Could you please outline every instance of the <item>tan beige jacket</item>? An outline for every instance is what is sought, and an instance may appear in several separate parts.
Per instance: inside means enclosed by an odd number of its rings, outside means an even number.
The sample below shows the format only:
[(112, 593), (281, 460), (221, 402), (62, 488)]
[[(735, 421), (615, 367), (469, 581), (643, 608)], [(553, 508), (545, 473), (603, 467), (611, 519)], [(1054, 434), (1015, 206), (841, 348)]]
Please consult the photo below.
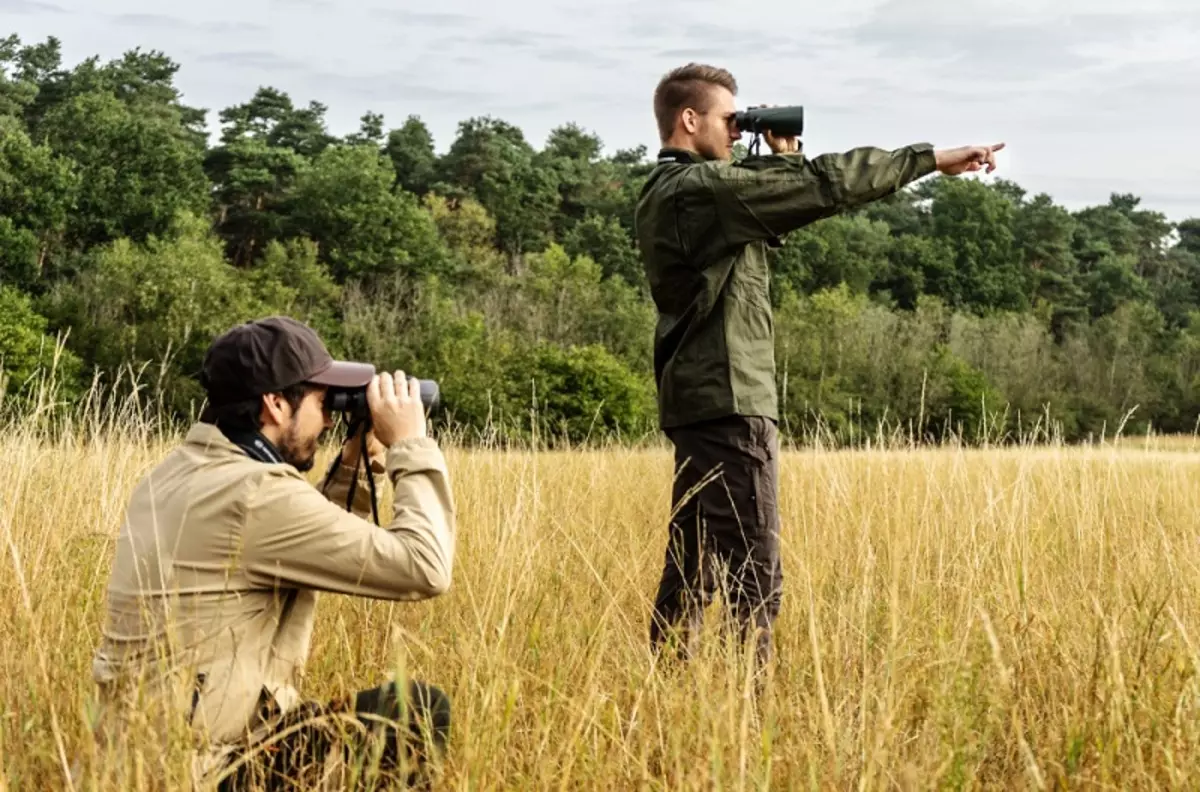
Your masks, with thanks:
[(262, 726), (256, 715), (265, 694), (284, 712), (294, 706), (309, 651), (318, 590), (392, 600), (417, 600), (442, 594), (450, 587), (455, 547), (455, 514), (445, 459), (433, 439), (416, 439), (399, 443), (371, 462), (380, 495), (391, 480), (395, 499), (391, 521), (381, 528), (371, 520), (366, 476), (362, 471), (353, 515), (344, 509), (353, 470), (344, 466), (319, 492), (292, 465), (263, 463), (248, 457), (212, 425), (196, 424), (183, 442), (135, 487), (119, 537), (108, 592), (108, 617), (92, 667), (104, 704), (113, 704), (138, 686), (168, 700), (168, 711), (182, 712), (218, 751)]

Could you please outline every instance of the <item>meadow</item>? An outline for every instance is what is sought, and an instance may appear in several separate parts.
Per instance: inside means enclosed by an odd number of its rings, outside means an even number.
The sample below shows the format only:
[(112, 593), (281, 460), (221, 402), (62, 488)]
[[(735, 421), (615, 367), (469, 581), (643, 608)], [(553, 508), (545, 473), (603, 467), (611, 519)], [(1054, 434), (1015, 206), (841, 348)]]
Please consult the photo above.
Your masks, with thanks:
[[(663, 446), (565, 451), (447, 446), (459, 508), (459, 547), (452, 591), (438, 600), (407, 606), (327, 595), (321, 604), (305, 693), (322, 698), (376, 684), (399, 667), (446, 690), (455, 702), (452, 745), (438, 788), (460, 790), (761, 790), (770, 789), (1195, 788), (1200, 764), (1200, 540), (1200, 445), (1192, 438), (1126, 440), (1083, 447), (789, 449), (782, 464), (785, 594), (769, 688), (756, 703), (742, 658), (715, 640), (685, 669), (657, 668), (647, 649), (647, 618), (663, 556), (672, 460)], [(148, 732), (127, 744), (119, 759), (101, 758), (89, 748), (90, 663), (101, 622), (109, 558), (129, 490), (179, 437), (114, 415), (44, 431), (32, 421), (10, 424), (0, 436), (0, 790), (184, 788), (190, 765), (179, 737)]]

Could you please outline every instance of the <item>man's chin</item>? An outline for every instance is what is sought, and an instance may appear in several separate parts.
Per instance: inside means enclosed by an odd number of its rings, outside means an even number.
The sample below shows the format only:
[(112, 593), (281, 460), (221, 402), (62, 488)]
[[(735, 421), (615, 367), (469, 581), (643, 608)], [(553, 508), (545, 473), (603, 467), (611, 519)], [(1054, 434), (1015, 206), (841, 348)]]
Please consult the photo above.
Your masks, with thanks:
[(316, 453), (315, 449), (303, 454), (297, 453), (293, 450), (289, 449), (280, 449), (285, 462), (291, 465), (302, 473), (310, 471), (315, 465), (315, 461)]

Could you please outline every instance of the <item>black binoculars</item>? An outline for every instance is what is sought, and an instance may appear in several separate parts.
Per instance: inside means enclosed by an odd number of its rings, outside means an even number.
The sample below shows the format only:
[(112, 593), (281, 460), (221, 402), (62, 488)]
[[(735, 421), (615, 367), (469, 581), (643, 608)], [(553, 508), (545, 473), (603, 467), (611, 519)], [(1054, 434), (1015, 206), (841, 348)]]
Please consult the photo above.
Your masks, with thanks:
[(802, 135), (804, 126), (804, 106), (790, 106), (757, 108), (740, 111), (735, 115), (735, 121), (739, 130), (757, 135), (767, 131), (781, 137), (798, 137)]
[[(350, 388), (331, 387), (327, 389), (324, 402), (325, 409), (334, 413), (345, 413), (352, 420), (369, 417), (369, 406), (367, 400), (366, 386)], [(420, 385), (420, 399), (426, 410), (434, 406), (439, 400), (439, 387), (436, 381), (419, 379), (409, 376), (408, 382), (417, 381)]]

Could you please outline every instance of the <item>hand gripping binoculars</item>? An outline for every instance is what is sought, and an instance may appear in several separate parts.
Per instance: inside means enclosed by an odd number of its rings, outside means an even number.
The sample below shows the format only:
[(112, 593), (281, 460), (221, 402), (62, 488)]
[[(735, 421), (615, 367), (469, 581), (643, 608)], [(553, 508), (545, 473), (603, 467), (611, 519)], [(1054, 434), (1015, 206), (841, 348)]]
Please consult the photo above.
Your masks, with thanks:
[[(367, 400), (367, 385), (349, 388), (337, 387), (328, 387), (323, 405), (332, 413), (344, 413), (352, 424), (364, 418), (369, 418), (369, 406)], [(438, 403), (440, 392), (437, 381), (420, 379), (408, 375), (408, 381), (417, 381), (420, 385), (420, 395), (421, 401), (426, 411)]]

